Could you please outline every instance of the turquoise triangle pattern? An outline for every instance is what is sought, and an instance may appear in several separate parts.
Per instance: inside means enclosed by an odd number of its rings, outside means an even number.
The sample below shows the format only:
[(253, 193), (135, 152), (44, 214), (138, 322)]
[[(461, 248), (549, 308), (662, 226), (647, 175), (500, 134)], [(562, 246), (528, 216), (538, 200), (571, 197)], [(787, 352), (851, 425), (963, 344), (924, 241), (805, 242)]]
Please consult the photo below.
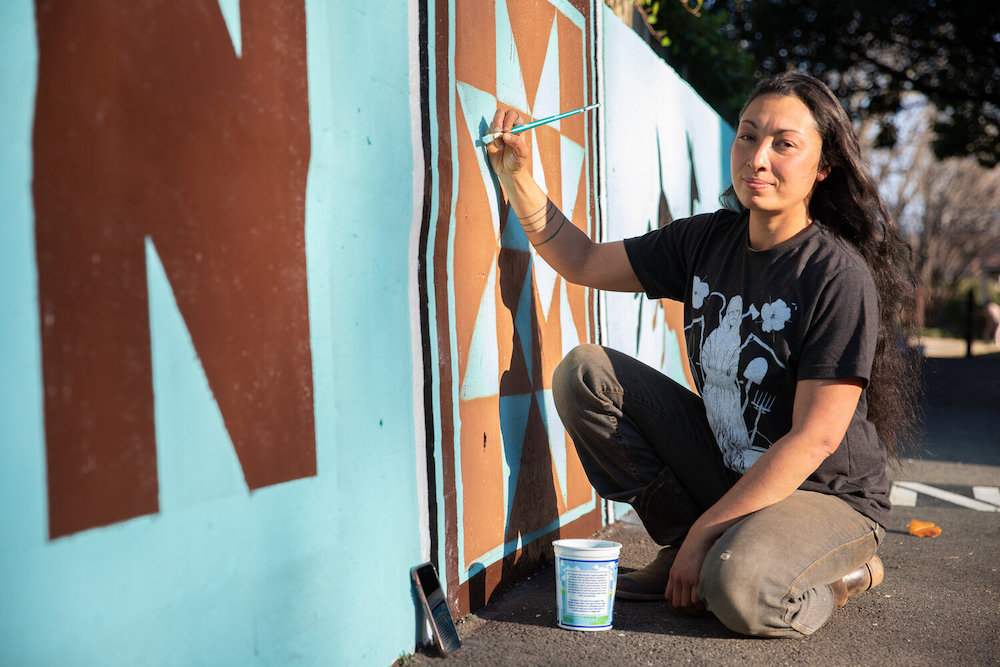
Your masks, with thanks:
[[(542, 118), (559, 114), (562, 110), (560, 106), (560, 77), (559, 70), (558, 21), (553, 21), (539, 83), (536, 93), (536, 97), (532, 106), (532, 115), (536, 118)], [(555, 121), (552, 125), (556, 130), (560, 127), (559, 121)]]
[(237, 57), (241, 57), (242, 53), (242, 41), (241, 28), (240, 5), (239, 0), (218, 0), (218, 5), (228, 30)]
[(517, 251), (530, 252), (532, 248), (514, 211), (510, 209), (506, 223), (501, 236), (501, 244), (503, 248)]
[(530, 107), (524, 82), (518, 54), (509, 17), (507, 3), (503, 0), (497, 0), (495, 7), (495, 17), (497, 97), (507, 105), (528, 111)]
[[(146, 254), (157, 458), (161, 512), (168, 513), (172, 510), (230, 496), (247, 496), (249, 490), (222, 416), (174, 296), (172, 289), (152, 240), (146, 236)], [(202, 444), (214, 443), (210, 448)]]
[[(466, 121), (466, 129), (474, 145), (483, 135), (487, 130), (497, 103), (496, 97), (473, 86), (459, 81), (456, 85), (458, 96), (458, 101)], [(494, 238), (498, 238), (500, 223), (497, 202), (494, 196), (495, 187), (493, 181), (493, 172), (482, 149), (477, 148), (475, 153), (481, 179), (484, 185), (494, 231)], [(488, 118), (484, 117), (487, 112), (492, 115)]]
[(556, 410), (552, 390), (542, 390), (535, 394), (546, 429), (551, 457), (555, 468), (564, 506), (567, 501), (567, 482), (566, 478), (567, 462), (566, 446), (564, 428)]
[(514, 319), (514, 325), (519, 335), (527, 376), (528, 384), (534, 385), (533, 365), (534, 332), (533, 322), (532, 303), (533, 284), (531, 279), (533, 262), (529, 262), (526, 275), (524, 276), (522, 289), (519, 297), (517, 309)]
[(475, 323), (468, 353), (465, 374), (461, 382), (460, 398), (466, 400), (491, 396), (499, 394), (499, 365), (496, 302), (496, 261), (493, 261), (484, 288)]
[(560, 139), (560, 147), (562, 186), (562, 209), (567, 217), (572, 220), (574, 213), (585, 160), (585, 154), (584, 147), (561, 134)]

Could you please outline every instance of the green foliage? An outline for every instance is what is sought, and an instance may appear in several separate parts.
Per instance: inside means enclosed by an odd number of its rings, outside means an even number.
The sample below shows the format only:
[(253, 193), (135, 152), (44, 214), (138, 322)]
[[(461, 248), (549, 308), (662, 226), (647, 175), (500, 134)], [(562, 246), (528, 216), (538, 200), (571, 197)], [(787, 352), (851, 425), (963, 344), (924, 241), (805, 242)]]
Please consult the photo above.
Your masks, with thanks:
[[(697, 90), (700, 96), (728, 122), (734, 125), (745, 97), (755, 80), (754, 64), (751, 55), (739, 47), (726, 13), (714, 11), (715, 4), (710, 0), (689, 5), (677, 0), (641, 0), (646, 8), (651, 26), (662, 35), (663, 56), (667, 63)], [(689, 7), (701, 14), (693, 14)]]
[(1000, 12), (967, 0), (719, 0), (705, 0), (697, 18), (678, 0), (642, 0), (654, 29), (668, 37), (665, 59), (725, 118), (733, 120), (753, 79), (793, 68), (824, 78), (858, 120), (897, 111), (902, 93), (915, 90), (928, 98), (942, 112), (936, 123), (935, 153), (940, 157), (974, 155), (981, 164), (990, 168), (1000, 162)]

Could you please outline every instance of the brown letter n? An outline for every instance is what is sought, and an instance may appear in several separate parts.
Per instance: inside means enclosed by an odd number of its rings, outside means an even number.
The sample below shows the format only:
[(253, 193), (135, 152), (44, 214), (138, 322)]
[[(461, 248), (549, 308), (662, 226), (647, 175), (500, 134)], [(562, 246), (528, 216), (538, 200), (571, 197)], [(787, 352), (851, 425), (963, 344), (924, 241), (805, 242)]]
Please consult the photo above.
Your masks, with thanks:
[(304, 10), (300, 1), (241, 0), (242, 56), (237, 56), (217, 3), (191, 0), (62, 2), (37, 0), (39, 69), (34, 138), (34, 194), (47, 449), (50, 538), (159, 511), (144, 238), (153, 240), (251, 490), (315, 474), (316, 466), (304, 229), (305, 193), (310, 151)]

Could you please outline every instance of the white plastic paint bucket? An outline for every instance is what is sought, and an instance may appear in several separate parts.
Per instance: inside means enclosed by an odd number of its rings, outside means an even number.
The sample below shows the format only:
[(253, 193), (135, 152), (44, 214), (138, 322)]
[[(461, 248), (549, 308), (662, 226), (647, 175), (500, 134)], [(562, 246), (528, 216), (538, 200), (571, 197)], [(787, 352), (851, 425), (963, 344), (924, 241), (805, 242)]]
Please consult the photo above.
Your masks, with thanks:
[(614, 601), (621, 544), (616, 542), (584, 539), (566, 539), (553, 542), (555, 558), (557, 610), (557, 625), (565, 629), (593, 631), (610, 629), (612, 624)]

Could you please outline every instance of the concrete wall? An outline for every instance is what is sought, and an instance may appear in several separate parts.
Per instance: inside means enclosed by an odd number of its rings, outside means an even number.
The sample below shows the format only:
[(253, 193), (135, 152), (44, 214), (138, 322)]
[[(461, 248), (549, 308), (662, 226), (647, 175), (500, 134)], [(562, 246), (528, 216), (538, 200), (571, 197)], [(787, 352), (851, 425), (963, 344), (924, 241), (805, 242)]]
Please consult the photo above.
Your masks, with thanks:
[(615, 18), (592, 0), (413, 1), (395, 11), (369, 4), (294, 0), (87, 2), (11, 0), (0, 5), (0, 280), (0, 488), (0, 664), (386, 664), (421, 640), (408, 568), (430, 558), (440, 569), (455, 616), (476, 608), (549, 556), (552, 538), (592, 534), (613, 513), (594, 495), (552, 407), (550, 372), (567, 349), (584, 340), (618, 345), (683, 378), (676, 306), (596, 293), (564, 282), (535, 255), (507, 212), (480, 149), (473, 143), (499, 103), (537, 118), (600, 100), (602, 109), (534, 131), (536, 176), (573, 222), (597, 239), (639, 233), (664, 219), (711, 207), (726, 177), (727, 128)]

